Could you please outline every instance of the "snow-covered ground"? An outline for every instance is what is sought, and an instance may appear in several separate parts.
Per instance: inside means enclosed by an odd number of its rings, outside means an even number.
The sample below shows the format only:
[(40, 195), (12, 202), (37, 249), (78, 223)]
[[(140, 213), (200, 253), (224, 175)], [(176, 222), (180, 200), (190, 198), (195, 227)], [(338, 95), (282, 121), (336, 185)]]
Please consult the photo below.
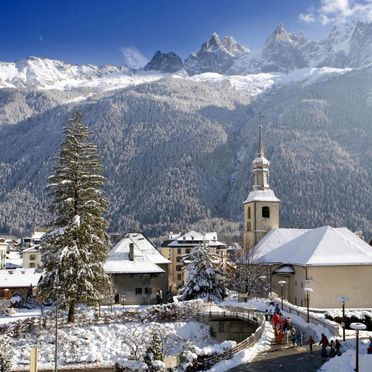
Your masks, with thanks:
[[(112, 365), (114, 361), (130, 358), (131, 349), (130, 342), (135, 347), (146, 348), (146, 340), (154, 325), (160, 326), (163, 333), (171, 334), (172, 339), (177, 339), (177, 344), (169, 349), (169, 354), (177, 354), (186, 340), (190, 341), (199, 348), (208, 347), (215, 342), (209, 334), (209, 326), (193, 321), (188, 322), (156, 323), (152, 322), (146, 323), (139, 322), (117, 323), (105, 325), (90, 325), (81, 327), (77, 326), (63, 328), (59, 330), (59, 347), (58, 362), (60, 366), (65, 365), (78, 364), (82, 366), (86, 365), (103, 366)], [(54, 347), (54, 334), (49, 330), (44, 330), (31, 334), (26, 334), (21, 336), (13, 342), (13, 360), (15, 366), (24, 367), (28, 365), (31, 348), (37, 346), (39, 350), (39, 359), (40, 367), (52, 367), (54, 361), (53, 357)]]

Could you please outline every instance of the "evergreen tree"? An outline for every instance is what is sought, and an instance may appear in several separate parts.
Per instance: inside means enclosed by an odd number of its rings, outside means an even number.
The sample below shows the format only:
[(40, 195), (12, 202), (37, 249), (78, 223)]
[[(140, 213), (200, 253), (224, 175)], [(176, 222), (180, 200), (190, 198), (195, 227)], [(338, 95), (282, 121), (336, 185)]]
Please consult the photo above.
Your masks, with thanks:
[(11, 347), (10, 340), (9, 336), (3, 335), (1, 336), (0, 337), (0, 346), (1, 344), (0, 351), (0, 371), (3, 372), (10, 372), (12, 368), (12, 352)]
[(190, 300), (198, 298), (208, 301), (221, 302), (226, 295), (226, 290), (224, 285), (223, 274), (220, 268), (220, 259), (209, 251), (208, 247), (204, 245), (200, 245), (194, 252), (187, 256), (187, 260), (191, 262), (186, 267), (186, 284), (180, 291), (180, 300)]
[(64, 138), (56, 158), (54, 169), (54, 174), (49, 177), (48, 189), (51, 199), (50, 208), (55, 220), (51, 223), (52, 230), (48, 233), (43, 246), (42, 255), (44, 274), (39, 287), (44, 298), (54, 300), (58, 297), (58, 303), (64, 308), (68, 307), (68, 322), (74, 322), (76, 303), (80, 300), (96, 303), (101, 301), (109, 280), (104, 272), (103, 264), (107, 254), (109, 239), (106, 231), (107, 223), (103, 216), (107, 206), (107, 201), (102, 197), (101, 192), (105, 179), (101, 174), (101, 166), (96, 146), (88, 141), (91, 133), (85, 125), (81, 123), (81, 116), (80, 112), (75, 112), (73, 118), (68, 121), (64, 129)]

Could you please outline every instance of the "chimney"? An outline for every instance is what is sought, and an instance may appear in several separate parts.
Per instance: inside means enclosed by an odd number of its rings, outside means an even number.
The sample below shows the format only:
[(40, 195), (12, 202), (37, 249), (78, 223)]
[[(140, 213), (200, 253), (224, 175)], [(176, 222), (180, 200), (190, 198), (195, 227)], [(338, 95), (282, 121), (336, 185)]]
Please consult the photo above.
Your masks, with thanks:
[(134, 260), (134, 243), (130, 242), (132, 243), (129, 243), (129, 260), (132, 261)]

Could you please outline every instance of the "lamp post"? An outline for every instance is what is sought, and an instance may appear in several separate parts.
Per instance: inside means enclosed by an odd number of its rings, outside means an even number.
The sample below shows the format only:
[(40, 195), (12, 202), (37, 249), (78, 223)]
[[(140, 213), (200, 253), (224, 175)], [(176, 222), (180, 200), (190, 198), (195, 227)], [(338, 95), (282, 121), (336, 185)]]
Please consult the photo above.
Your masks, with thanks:
[[(264, 275), (262, 275), (258, 278), (263, 282), (265, 281), (267, 277)], [(265, 291), (263, 283), (262, 284), (262, 295), (266, 294), (265, 293)]]
[(345, 341), (345, 304), (349, 299), (349, 297), (345, 296), (342, 296), (338, 297), (338, 299), (342, 304), (342, 319), (343, 337), (343, 341)]
[(58, 371), (57, 367), (58, 351), (58, 302), (59, 298), (58, 297), (59, 291), (61, 287), (60, 286), (56, 286), (55, 289), (55, 293), (56, 297), (55, 302), (55, 347), (54, 356), (55, 362), (54, 371), (56, 372)]
[(307, 323), (309, 323), (309, 304), (310, 294), (314, 291), (312, 290), (314, 289), (310, 288), (307, 287), (303, 289), (306, 294), (307, 311)]
[(366, 325), (362, 323), (351, 323), (350, 326), (350, 328), (355, 330), (356, 332), (356, 366), (355, 371), (358, 372), (359, 372), (359, 332), (360, 330), (364, 330), (366, 329)]
[(286, 283), (286, 281), (282, 280), (283, 281), (278, 281), (279, 286), (280, 284), (281, 290), (281, 310), (283, 310), (283, 287)]

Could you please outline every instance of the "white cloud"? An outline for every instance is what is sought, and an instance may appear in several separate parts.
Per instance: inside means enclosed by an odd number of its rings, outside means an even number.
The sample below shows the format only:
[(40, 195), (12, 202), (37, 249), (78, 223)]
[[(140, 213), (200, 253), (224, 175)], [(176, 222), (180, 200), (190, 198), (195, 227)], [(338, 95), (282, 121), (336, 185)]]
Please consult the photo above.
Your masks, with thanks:
[(124, 63), (127, 67), (134, 68), (138, 68), (136, 69), (143, 67), (148, 61), (144, 55), (136, 48), (132, 47), (124, 47), (120, 49), (122, 54), (124, 58)]
[(299, 19), (306, 23), (318, 22), (324, 25), (331, 23), (338, 23), (350, 18), (358, 19), (364, 21), (372, 21), (372, 5), (371, 0), (320, 0), (319, 6), (315, 9), (313, 8), (304, 13), (299, 14)]
[(316, 18), (315, 18), (314, 14), (310, 13), (306, 14), (300, 13), (299, 15), (299, 19), (304, 22), (307, 23), (312, 23), (316, 22)]

